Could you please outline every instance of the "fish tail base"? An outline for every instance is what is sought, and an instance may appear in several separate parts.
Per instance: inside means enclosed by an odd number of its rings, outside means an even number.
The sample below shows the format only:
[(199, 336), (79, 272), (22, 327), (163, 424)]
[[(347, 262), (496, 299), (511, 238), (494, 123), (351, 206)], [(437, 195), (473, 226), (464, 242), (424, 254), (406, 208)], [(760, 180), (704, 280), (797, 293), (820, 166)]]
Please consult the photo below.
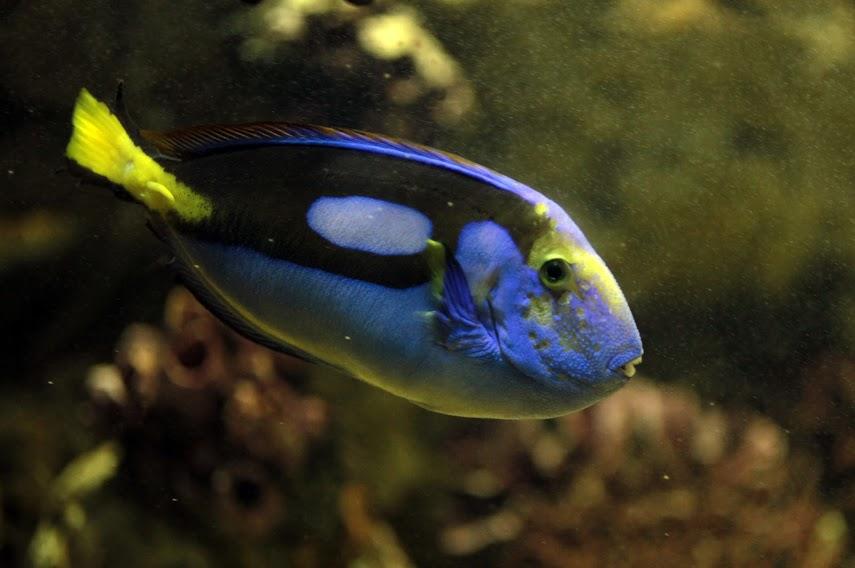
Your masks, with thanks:
[(152, 211), (162, 214), (173, 212), (189, 220), (195, 220), (210, 215), (210, 204), (201, 196), (182, 184), (134, 143), (120, 121), (103, 102), (99, 101), (86, 89), (82, 89), (77, 99), (72, 116), (72, 135), (66, 150), (67, 157), (80, 166), (122, 187), (135, 199)]

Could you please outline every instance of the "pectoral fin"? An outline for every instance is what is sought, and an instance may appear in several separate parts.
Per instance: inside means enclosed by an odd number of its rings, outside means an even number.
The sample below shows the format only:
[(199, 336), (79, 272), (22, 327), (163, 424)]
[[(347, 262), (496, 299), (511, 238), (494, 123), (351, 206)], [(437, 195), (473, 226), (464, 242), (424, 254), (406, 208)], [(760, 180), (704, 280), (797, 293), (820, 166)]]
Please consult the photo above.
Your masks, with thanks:
[(501, 355), (495, 335), (480, 319), (464, 272), (457, 260), (444, 244), (429, 239), (426, 254), (431, 269), (434, 292), (441, 290), (439, 308), (435, 312), (440, 343), (452, 351), (458, 351), (475, 358), (495, 359)]

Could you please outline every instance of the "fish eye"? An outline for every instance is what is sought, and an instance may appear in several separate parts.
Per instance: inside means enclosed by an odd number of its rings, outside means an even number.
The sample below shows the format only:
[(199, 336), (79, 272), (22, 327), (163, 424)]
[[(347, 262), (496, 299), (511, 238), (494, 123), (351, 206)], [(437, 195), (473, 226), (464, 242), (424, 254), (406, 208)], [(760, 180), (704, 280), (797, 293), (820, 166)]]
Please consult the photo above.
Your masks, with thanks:
[(539, 271), (541, 280), (546, 287), (553, 289), (559, 289), (564, 288), (570, 276), (570, 266), (566, 261), (560, 258), (554, 258), (544, 262)]

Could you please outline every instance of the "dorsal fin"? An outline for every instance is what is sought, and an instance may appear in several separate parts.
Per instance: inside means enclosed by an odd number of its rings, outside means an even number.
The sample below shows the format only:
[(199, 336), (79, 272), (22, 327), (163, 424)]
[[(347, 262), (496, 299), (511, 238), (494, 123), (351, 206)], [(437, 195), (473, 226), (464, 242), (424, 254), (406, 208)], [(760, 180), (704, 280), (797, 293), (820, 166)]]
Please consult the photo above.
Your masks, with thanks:
[(454, 171), (469, 176), (496, 187), (528, 197), (533, 191), (527, 186), (485, 167), (453, 154), (394, 138), (357, 130), (282, 122), (262, 122), (245, 124), (196, 126), (165, 132), (142, 130), (140, 135), (167, 157), (183, 160), (188, 160), (222, 152), (250, 147), (285, 145), (324, 146), (368, 152), (410, 160)]

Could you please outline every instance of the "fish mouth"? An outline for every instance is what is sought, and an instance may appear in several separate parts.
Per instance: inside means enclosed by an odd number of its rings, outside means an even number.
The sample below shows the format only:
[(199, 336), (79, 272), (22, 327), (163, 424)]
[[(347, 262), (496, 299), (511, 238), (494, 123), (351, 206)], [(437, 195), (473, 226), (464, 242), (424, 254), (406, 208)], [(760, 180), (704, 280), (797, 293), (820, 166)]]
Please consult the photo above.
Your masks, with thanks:
[(617, 374), (621, 374), (628, 379), (633, 377), (636, 372), (636, 366), (642, 363), (642, 358), (641, 353), (637, 350), (633, 350), (621, 354), (613, 358), (608, 365), (608, 369), (612, 372)]

